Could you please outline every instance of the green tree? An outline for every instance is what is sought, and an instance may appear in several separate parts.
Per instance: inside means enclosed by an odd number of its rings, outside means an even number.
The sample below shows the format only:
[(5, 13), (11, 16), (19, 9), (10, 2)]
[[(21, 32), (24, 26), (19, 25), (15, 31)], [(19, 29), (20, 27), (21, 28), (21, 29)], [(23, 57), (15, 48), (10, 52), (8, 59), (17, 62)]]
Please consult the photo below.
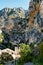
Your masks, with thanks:
[(21, 58), (19, 60), (19, 64), (17, 65), (24, 65), (22, 64), (28, 62), (32, 60), (31, 50), (30, 46), (23, 43), (21, 44), (20, 45), (20, 54)]

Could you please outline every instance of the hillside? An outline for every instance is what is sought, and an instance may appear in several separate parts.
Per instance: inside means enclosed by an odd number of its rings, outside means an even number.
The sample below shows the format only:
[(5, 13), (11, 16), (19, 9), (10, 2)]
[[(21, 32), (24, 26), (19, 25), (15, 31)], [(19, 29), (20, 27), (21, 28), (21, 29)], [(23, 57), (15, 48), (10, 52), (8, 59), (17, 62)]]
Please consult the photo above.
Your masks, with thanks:
[(5, 34), (4, 43), (8, 43), (8, 42), (12, 44), (13, 45), (23, 43), (29, 44), (32, 43), (37, 43), (35, 42), (40, 43), (43, 39), (43, 13), (42, 15), (43, 11), (43, 4), (42, 6), (43, 2), (43, 1), (31, 1), (33, 0), (30, 1), (29, 10), (25, 10), (22, 8), (12, 8), (14, 9), (9, 8), (5, 8), (1, 10), (0, 11), (0, 28), (2, 29), (4, 36)]

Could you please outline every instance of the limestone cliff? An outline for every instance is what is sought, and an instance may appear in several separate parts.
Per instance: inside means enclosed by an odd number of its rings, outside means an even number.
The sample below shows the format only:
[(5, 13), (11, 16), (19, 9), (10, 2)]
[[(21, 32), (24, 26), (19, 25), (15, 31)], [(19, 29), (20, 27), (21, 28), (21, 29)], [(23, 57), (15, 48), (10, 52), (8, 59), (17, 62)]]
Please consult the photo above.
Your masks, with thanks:
[(30, 10), (25, 10), (21, 8), (12, 8), (14, 9), (9, 8), (5, 8), (1, 10), (0, 11), (0, 28), (2, 28), (3, 33), (5, 37), (4, 40), (5, 45), (7, 42), (7, 44), (10, 43), (13, 45), (21, 43), (28, 43), (26, 44), (31, 43), (41, 43), (39, 42), (43, 41), (43, 0), (30, 0), (29, 9)]
[(29, 10), (29, 23), (31, 26), (33, 22), (34, 24), (34, 19), (37, 15), (40, 9), (40, 5), (41, 1), (39, 0), (32, 0), (30, 1)]

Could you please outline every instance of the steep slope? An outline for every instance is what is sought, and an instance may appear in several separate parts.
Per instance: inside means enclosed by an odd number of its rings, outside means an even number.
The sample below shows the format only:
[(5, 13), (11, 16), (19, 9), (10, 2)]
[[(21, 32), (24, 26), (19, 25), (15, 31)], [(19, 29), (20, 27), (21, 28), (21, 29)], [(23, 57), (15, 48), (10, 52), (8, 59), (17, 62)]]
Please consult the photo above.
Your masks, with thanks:
[(6, 42), (7, 44), (10, 43), (13, 45), (15, 45), (21, 43), (28, 43), (26, 44), (30, 43), (28, 44), (33, 43), (40, 43), (43, 39), (43, 1), (39, 0), (31, 0), (29, 6), (29, 10), (25, 10), (22, 8), (12, 8), (14, 9), (9, 8), (5, 8), (0, 11), (0, 28), (2, 29), (5, 39), (4, 37), (4, 42), (6, 46)]
[(38, 13), (39, 11), (40, 6), (40, 2), (41, 1), (37, 2), (34, 0), (35, 1), (31, 1), (30, 4), (29, 11), (30, 9), (29, 14), (29, 23), (31, 26), (33, 22), (34, 24), (34, 19)]

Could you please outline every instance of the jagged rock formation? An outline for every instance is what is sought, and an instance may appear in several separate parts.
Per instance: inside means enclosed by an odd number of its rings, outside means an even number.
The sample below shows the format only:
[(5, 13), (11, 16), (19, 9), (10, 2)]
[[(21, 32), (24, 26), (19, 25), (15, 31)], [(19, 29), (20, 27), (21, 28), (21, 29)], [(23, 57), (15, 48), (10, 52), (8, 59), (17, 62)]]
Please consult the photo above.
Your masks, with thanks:
[[(42, 6), (43, 1), (41, 0), (32, 0), (30, 1), (29, 14), (29, 26), (32, 30), (33, 31), (34, 31), (32, 35), (33, 36), (29, 35), (31, 36), (30, 41), (34, 41), (32, 42), (37, 41), (40, 42), (41, 40), (42, 38), (43, 40), (43, 32), (40, 30), (43, 30), (43, 19), (42, 21), (43, 17), (43, 13), (42, 15), (43, 11), (43, 4)], [(40, 38), (39, 41), (38, 40), (38, 38)], [(32, 38), (32, 39), (31, 40), (31, 38)]]
[(17, 42), (17, 44), (24, 42), (25, 43), (37, 43), (35, 42), (40, 43), (43, 39), (43, 1), (41, 0), (31, 0), (30, 2), (29, 11), (25, 10), (21, 8), (16, 8), (12, 9), (8, 8), (5, 8), (0, 11), (0, 27), (2, 28), (3, 32), (6, 36), (4, 42), (8, 43), (9, 42), (13, 44), (14, 46)]
[[(29, 11), (29, 22), (31, 26), (34, 21), (35, 16), (38, 14), (39, 11), (39, 8), (40, 8), (40, 1), (37, 0), (36, 1), (34, 0), (30, 2), (30, 6), (29, 9), (30, 11)], [(37, 1), (38, 1), (38, 2)]]

